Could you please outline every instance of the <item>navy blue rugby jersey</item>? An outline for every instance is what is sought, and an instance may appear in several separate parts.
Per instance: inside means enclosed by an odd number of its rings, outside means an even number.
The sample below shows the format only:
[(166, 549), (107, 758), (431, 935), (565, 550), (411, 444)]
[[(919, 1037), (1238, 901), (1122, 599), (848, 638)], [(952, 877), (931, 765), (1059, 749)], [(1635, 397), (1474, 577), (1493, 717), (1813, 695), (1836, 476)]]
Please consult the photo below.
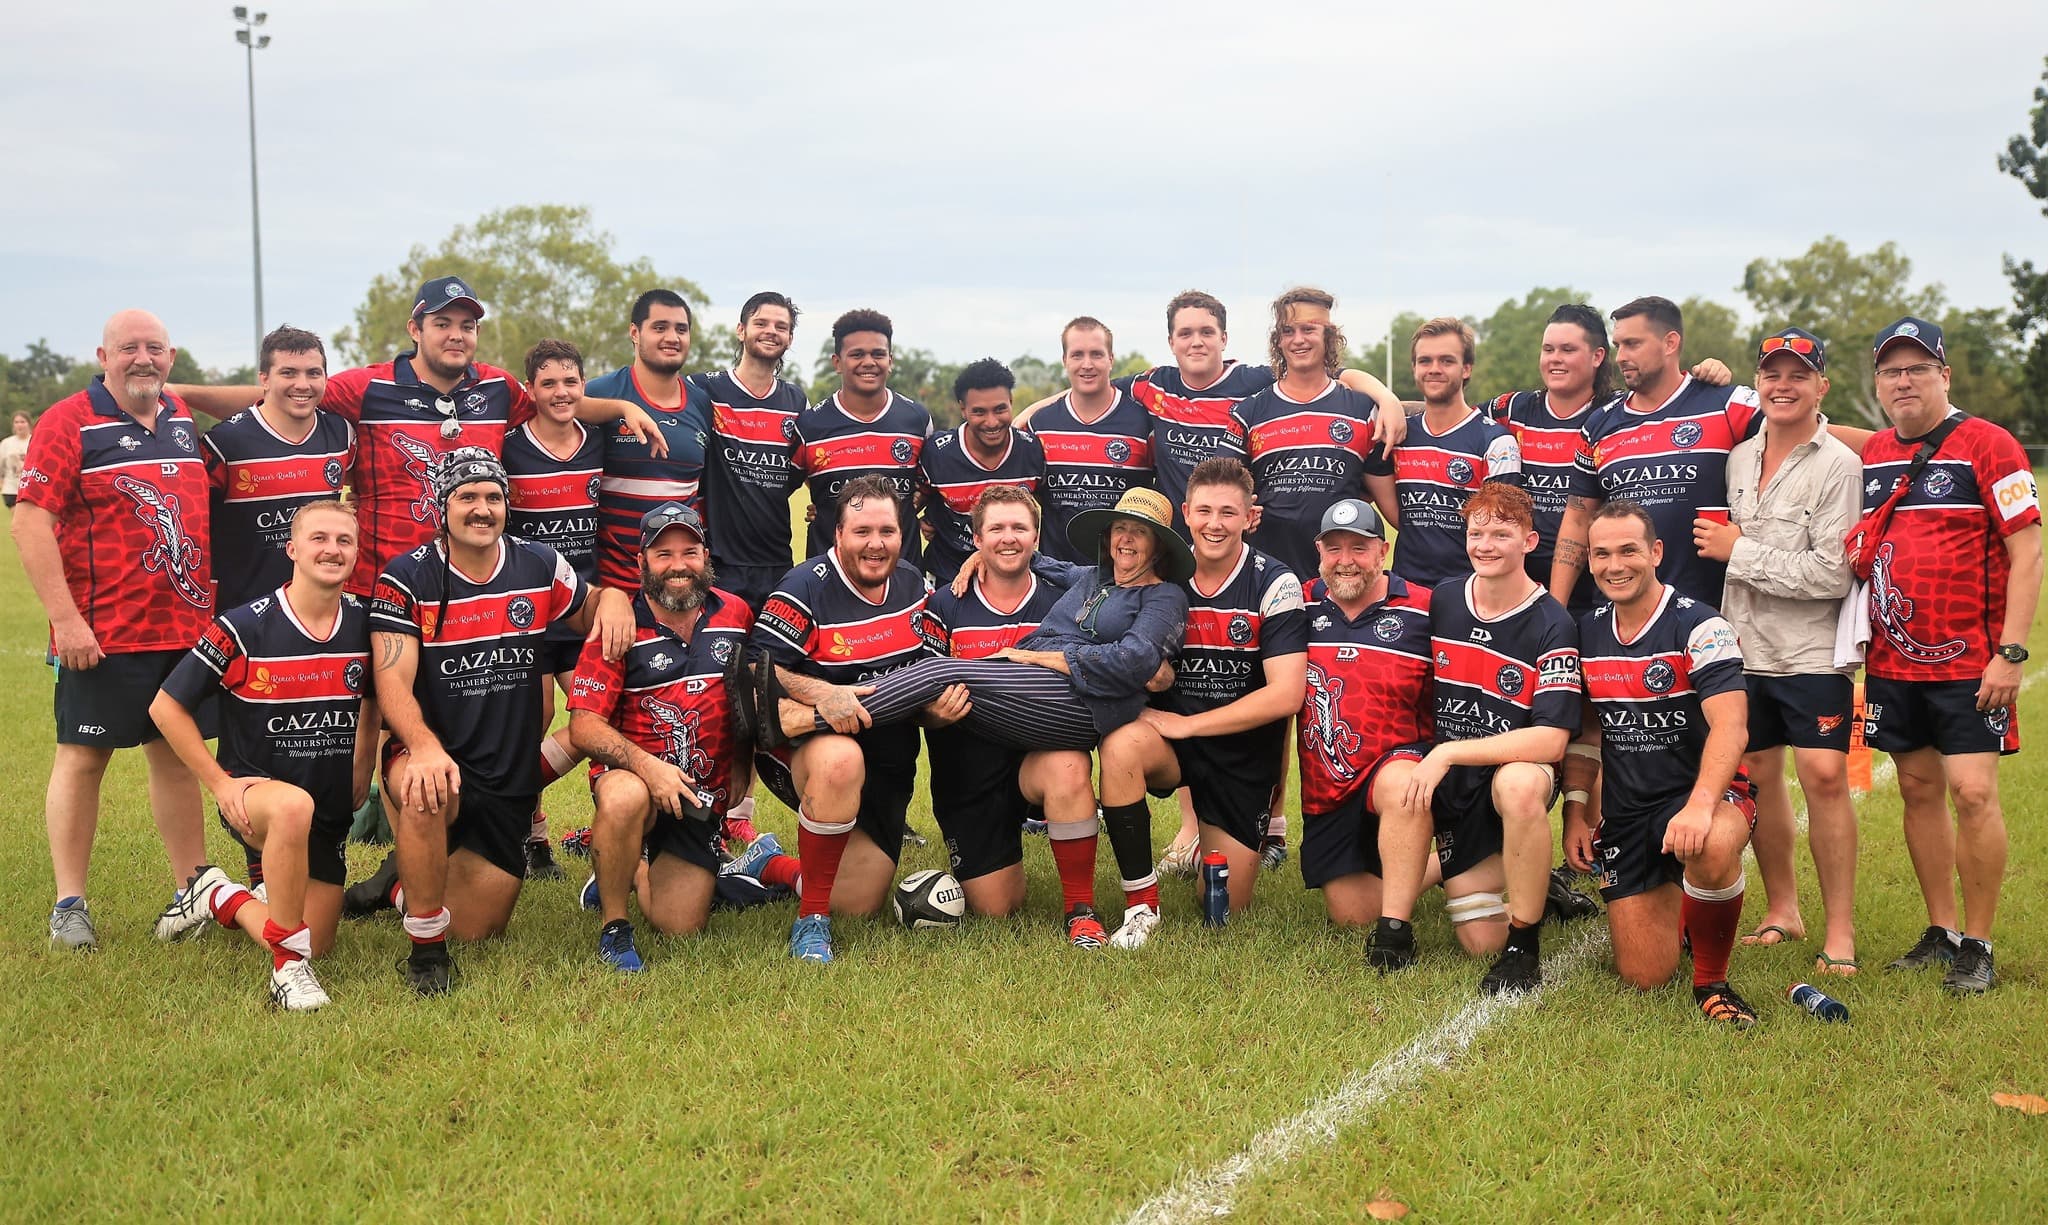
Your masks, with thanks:
[(316, 409), (312, 427), (304, 439), (295, 443), (274, 429), (255, 406), (229, 417), (198, 437), (209, 481), (214, 574), (219, 607), (240, 606), (289, 582), (294, 567), (284, 551), (296, 510), (310, 502), (338, 498), (355, 457), (355, 430), (343, 416)]
[(595, 582), (597, 563), (598, 507), (606, 444), (602, 433), (575, 423), (577, 444), (568, 456), (557, 455), (533, 435), (531, 422), (507, 433), (502, 457), (510, 480), (506, 534), (547, 545), (563, 557), (586, 583)]
[(1129, 393), (1153, 416), (1153, 458), (1158, 486), (1174, 506), (1175, 527), (1186, 533), (1179, 506), (1185, 501), (1188, 476), (1199, 462), (1218, 454), (1243, 455), (1243, 444), (1232, 410), (1244, 399), (1274, 384), (1274, 372), (1270, 366), (1250, 366), (1228, 360), (1216, 380), (1203, 388), (1190, 388), (1176, 366), (1158, 366), (1129, 382)]
[(1043, 446), (1029, 431), (1012, 429), (1009, 444), (993, 466), (985, 466), (967, 449), (966, 425), (930, 437), (923, 449), (920, 464), (920, 483), (927, 493), (922, 515), (935, 532), (925, 548), (925, 568), (940, 585), (949, 584), (968, 556), (974, 552), (972, 510), (982, 492), (993, 485), (1015, 485), (1035, 494), (1046, 467)]
[(538, 646), (550, 626), (580, 610), (589, 588), (561, 556), (546, 546), (505, 536), (490, 575), (474, 579), (448, 564), (439, 544), (425, 544), (395, 559), (378, 579), (370, 610), (371, 630), (409, 635), (421, 641), (413, 692), (427, 723), (470, 782), (494, 796), (521, 799), (540, 792), (541, 689), (548, 681)]
[(1735, 444), (1755, 435), (1763, 421), (1756, 392), (1746, 386), (1712, 387), (1687, 376), (1665, 403), (1639, 411), (1628, 394), (1592, 411), (1582, 427), (1570, 493), (1602, 501), (1627, 499), (1641, 504), (1649, 513), (1665, 546), (1658, 578), (1693, 599), (1719, 603), (1724, 590), (1725, 564), (1699, 556), (1692, 543), (1693, 520), (1703, 511), (1727, 512), (1726, 474), (1729, 454)]
[(1434, 739), (1440, 742), (1483, 738), (1533, 726), (1561, 728), (1574, 735), (1580, 730), (1582, 685), (1577, 630), (1567, 612), (1539, 586), (1511, 611), (1491, 620), (1481, 618), (1472, 608), (1473, 577), (1435, 590), (1431, 603), (1431, 645), (1434, 667)]
[(699, 509), (709, 415), (708, 398), (702, 388), (684, 379), (682, 405), (658, 408), (640, 389), (633, 367), (627, 366), (590, 380), (585, 387), (587, 396), (632, 401), (653, 417), (669, 451), (664, 457), (654, 458), (649, 447), (614, 423), (604, 434), (605, 450), (599, 497), (599, 581), (605, 586), (636, 592), (639, 588), (639, 525), (644, 513), (668, 501), (678, 501)]
[(797, 417), (798, 466), (808, 485), (815, 513), (807, 538), (811, 555), (831, 553), (839, 514), (837, 498), (844, 485), (854, 477), (882, 476), (897, 488), (903, 532), (902, 559), (915, 564), (920, 559), (921, 541), (911, 502), (917, 489), (919, 460), (933, 427), (929, 413), (920, 403), (891, 391), (887, 405), (874, 420), (861, 420), (842, 407), (838, 392)]
[(1198, 576), (1181, 585), (1188, 595), (1187, 622), (1173, 685), (1155, 703), (1174, 713), (1194, 714), (1226, 705), (1265, 685), (1264, 660), (1307, 651), (1308, 627), (1302, 585), (1293, 571), (1271, 556), (1245, 544), (1231, 574), (1213, 593), (1200, 590)]
[(1398, 514), (1398, 533), (1391, 570), (1409, 581), (1432, 587), (1471, 574), (1461, 509), (1484, 481), (1522, 484), (1521, 455), (1513, 432), (1477, 408), (1441, 435), (1428, 430), (1424, 413), (1409, 415), (1407, 437), (1394, 451)]
[(1073, 408), (1070, 392), (1033, 414), (1028, 426), (1044, 450), (1044, 476), (1038, 488), (1043, 514), (1040, 551), (1056, 559), (1080, 565), (1095, 565), (1098, 559), (1075, 550), (1068, 541), (1067, 529), (1076, 516), (1086, 510), (1113, 506), (1127, 489), (1153, 487), (1152, 416), (1122, 386), (1115, 386), (1111, 408), (1093, 420), (1082, 420)]
[(1333, 502), (1350, 497), (1365, 498), (1364, 476), (1392, 474), (1393, 467), (1384, 450), (1371, 441), (1376, 404), (1369, 397), (1332, 379), (1323, 393), (1306, 403), (1289, 397), (1277, 383), (1239, 402), (1234, 411), (1262, 515), (1261, 527), (1245, 539), (1302, 575), (1315, 576), (1320, 563), (1314, 542), (1322, 514)]
[(1038, 629), (1065, 591), (1033, 574), (1025, 597), (1014, 609), (1002, 610), (989, 603), (978, 576), (965, 596), (953, 596), (950, 586), (940, 586), (931, 593), (927, 607), (946, 638), (948, 655), (966, 659), (985, 659), (1016, 645)]
[(325, 636), (315, 636), (299, 619), (280, 589), (221, 614), (165, 681), (162, 689), (190, 713), (212, 692), (220, 692), (217, 761), (231, 776), (271, 778), (303, 788), (323, 814), (351, 810), (358, 718), (369, 689), (369, 631), (366, 610), (355, 597), (344, 595), (337, 615)]
[(1603, 820), (1667, 816), (1683, 806), (1697, 781), (1708, 730), (1701, 700), (1724, 693), (1745, 693), (1743, 661), (1735, 630), (1714, 607), (1682, 595), (1667, 585), (1655, 613), (1629, 643), (1619, 641), (1612, 604), (1603, 604), (1579, 620), (1585, 687), (1601, 723)]
[(835, 551), (806, 560), (782, 578), (756, 615), (752, 639), (767, 650), (777, 665), (839, 685), (857, 685), (930, 655), (946, 654), (945, 634), (927, 607), (928, 592), (923, 575), (910, 563), (899, 561), (880, 601), (872, 601), (858, 591), (841, 568)]
[(802, 476), (796, 465), (796, 418), (808, 407), (802, 388), (778, 377), (764, 396), (755, 396), (731, 370), (690, 376), (709, 399), (709, 431), (702, 482), (702, 506), (715, 564), (787, 568), (793, 564), (789, 501)]
[[(1494, 399), (1491, 406), (1495, 419), (1512, 431), (1519, 445), (1523, 487), (1534, 501), (1538, 548), (1525, 559), (1526, 572), (1535, 580), (1548, 586), (1556, 543), (1572, 484), (1581, 432), (1595, 405), (1590, 401), (1573, 414), (1557, 415), (1545, 390), (1511, 392)], [(1590, 573), (1583, 573), (1573, 594), (1572, 609), (1587, 610), (1598, 600)]]

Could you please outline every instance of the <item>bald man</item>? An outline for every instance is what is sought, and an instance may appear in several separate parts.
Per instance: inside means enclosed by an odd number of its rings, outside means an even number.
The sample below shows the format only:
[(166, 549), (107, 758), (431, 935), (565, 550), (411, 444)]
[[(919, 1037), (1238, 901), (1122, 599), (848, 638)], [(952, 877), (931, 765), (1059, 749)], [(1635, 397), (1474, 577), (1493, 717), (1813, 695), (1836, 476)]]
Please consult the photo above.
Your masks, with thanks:
[[(147, 713), (151, 700), (179, 659), (205, 632), (213, 610), (208, 535), (208, 482), (191, 416), (164, 388), (176, 355), (161, 321), (145, 311), (128, 310), (109, 319), (97, 357), (103, 371), (89, 386), (48, 408), (26, 454), (12, 532), (26, 574), (47, 615), (57, 671), (55, 706), (57, 746), (46, 797), (46, 818), (57, 898), (49, 923), (52, 946), (89, 951), (98, 945), (84, 897), (103, 777), (114, 750), (141, 746), (148, 764), (150, 805), (168, 856), (174, 889), (188, 884), (205, 863), (201, 802), (195, 778), (161, 739)], [(176, 896), (155, 924), (157, 938), (170, 941), (202, 929), (204, 913), (178, 907)]]

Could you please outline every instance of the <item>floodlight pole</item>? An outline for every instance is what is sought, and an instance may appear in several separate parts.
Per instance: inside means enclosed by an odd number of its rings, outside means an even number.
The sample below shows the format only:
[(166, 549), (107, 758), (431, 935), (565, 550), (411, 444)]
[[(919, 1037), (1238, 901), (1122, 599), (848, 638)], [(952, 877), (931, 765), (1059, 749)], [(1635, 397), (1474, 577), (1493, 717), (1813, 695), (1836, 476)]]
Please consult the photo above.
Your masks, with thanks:
[(263, 298), (255, 100), (253, 82), (253, 57), (256, 50), (265, 48), (272, 42), (269, 35), (254, 36), (253, 30), (267, 21), (267, 12), (250, 13), (246, 6), (235, 6), (232, 11), (238, 26), (235, 36), (246, 52), (252, 231), (254, 317), (256, 345), (252, 358), (259, 353), (265, 332)]

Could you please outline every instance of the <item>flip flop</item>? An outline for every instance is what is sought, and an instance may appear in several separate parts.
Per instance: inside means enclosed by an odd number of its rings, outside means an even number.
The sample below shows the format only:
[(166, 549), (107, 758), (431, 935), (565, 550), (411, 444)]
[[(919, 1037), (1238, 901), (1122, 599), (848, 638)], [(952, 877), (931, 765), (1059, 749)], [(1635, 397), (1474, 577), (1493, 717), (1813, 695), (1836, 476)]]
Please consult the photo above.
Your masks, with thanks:
[(1816, 954), (1815, 963), (1816, 974), (1844, 977), (1855, 976), (1860, 970), (1860, 962), (1855, 958), (1834, 958), (1822, 951)]
[[(1770, 947), (1804, 938), (1804, 933), (1795, 933), (1777, 924), (1768, 924), (1759, 927), (1741, 938), (1741, 943), (1746, 946)], [(1776, 933), (1776, 939), (1766, 939), (1768, 933)]]

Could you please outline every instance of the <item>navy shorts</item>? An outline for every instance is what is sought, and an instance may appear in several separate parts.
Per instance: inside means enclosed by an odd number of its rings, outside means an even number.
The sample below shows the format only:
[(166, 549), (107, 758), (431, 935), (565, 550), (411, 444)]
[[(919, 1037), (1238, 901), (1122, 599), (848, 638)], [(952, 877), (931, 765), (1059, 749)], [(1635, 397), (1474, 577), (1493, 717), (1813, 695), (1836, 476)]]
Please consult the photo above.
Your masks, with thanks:
[[(1595, 875), (1603, 901), (1612, 902), (1683, 881), (1684, 866), (1678, 858), (1661, 850), (1669, 821), (1684, 809), (1683, 797), (1656, 816), (1632, 819), (1605, 816), (1594, 836)], [(1757, 817), (1755, 788), (1740, 770), (1723, 798), (1737, 808), (1753, 830)]]
[[(136, 747), (161, 738), (148, 710), (163, 682), (188, 652), (180, 649), (105, 655), (95, 668), (79, 671), (58, 667), (54, 701), (56, 743), (111, 749)], [(203, 737), (211, 739), (217, 735), (217, 702), (210, 692), (194, 715)]]
[(1776, 675), (1747, 674), (1749, 753), (1783, 746), (1848, 752), (1855, 694), (1852, 680), (1840, 674)]
[(965, 882), (1022, 862), (1022, 821), (1032, 813), (1018, 786), (1018, 772), (1026, 752), (994, 744), (961, 725), (925, 730), (932, 811), (945, 842), (953, 875)]
[(1332, 880), (1359, 873), (1380, 877), (1384, 874), (1378, 848), (1379, 816), (1369, 802), (1379, 773), (1392, 761), (1418, 761), (1427, 753), (1427, 744), (1401, 746), (1381, 754), (1368, 768), (1358, 788), (1335, 809), (1326, 813), (1303, 812), (1299, 856), (1304, 885), (1316, 889)]
[[(1476, 867), (1485, 860), (1501, 853), (1504, 847), (1503, 821), (1491, 798), (1491, 784), (1499, 766), (1452, 766), (1434, 793), (1432, 807), (1437, 851), (1443, 878), (1448, 881)], [(1551, 804), (1558, 796), (1558, 771), (1549, 766), (1552, 781)]]
[(1168, 741), (1177, 758), (1181, 785), (1189, 788), (1198, 822), (1218, 828), (1241, 845), (1256, 851), (1264, 840), (1275, 796), (1280, 786), (1283, 754), (1287, 751), (1287, 721), (1283, 721), (1239, 733)]
[(1976, 710), (1977, 680), (1937, 681), (1907, 681), (1873, 676), (1866, 679), (1864, 736), (1870, 748), (1892, 754), (1932, 747), (1945, 756), (1979, 753), (2013, 754), (2020, 750), (2017, 706), (1988, 711)]
[[(316, 807), (308, 837), (308, 879), (312, 881), (340, 887), (346, 884), (346, 847), (354, 818), (353, 811), (323, 811)], [(261, 863), (261, 853), (244, 839), (222, 814), (219, 818), (220, 825), (244, 851), (249, 863)]]
[(447, 848), (450, 856), (459, 850), (468, 850), (514, 878), (524, 879), (526, 867), (525, 845), (532, 831), (532, 817), (538, 803), (538, 796), (516, 797), (494, 796), (482, 791), (465, 775), (462, 785), (456, 819), (447, 829)]

